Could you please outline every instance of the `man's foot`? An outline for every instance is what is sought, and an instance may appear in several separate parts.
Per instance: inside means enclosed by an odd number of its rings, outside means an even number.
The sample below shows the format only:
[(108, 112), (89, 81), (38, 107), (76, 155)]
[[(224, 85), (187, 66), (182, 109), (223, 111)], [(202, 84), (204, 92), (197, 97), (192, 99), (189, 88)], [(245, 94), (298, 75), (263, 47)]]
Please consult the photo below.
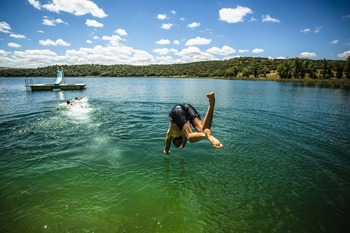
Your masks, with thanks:
[(205, 129), (204, 131), (206, 135), (208, 140), (211, 142), (214, 147), (218, 148), (222, 148), (223, 146), (219, 140), (218, 140), (212, 135), (210, 130), (209, 129)]
[(211, 93), (207, 93), (207, 97), (209, 101), (210, 104), (213, 105), (215, 104), (215, 96), (214, 92), (209, 92)]
[(219, 140), (218, 140), (213, 136), (211, 136), (212, 138), (210, 141), (214, 147), (219, 148), (223, 148), (223, 146)]

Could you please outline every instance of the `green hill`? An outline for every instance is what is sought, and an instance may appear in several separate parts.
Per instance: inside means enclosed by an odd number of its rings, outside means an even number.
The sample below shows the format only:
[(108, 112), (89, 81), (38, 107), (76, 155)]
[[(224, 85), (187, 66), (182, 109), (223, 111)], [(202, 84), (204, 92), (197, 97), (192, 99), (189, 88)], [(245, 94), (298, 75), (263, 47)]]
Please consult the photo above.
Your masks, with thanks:
[(212, 61), (207, 61), (179, 64), (155, 65), (140, 66), (130, 65), (102, 65), (96, 64), (74, 65), (59, 65), (36, 68), (0, 68), (0, 77), (50, 77), (55, 76), (58, 68), (64, 70), (65, 77), (160, 77), (201, 77), (231, 79), (270, 79), (275, 80), (286, 79), (350, 79), (350, 58), (346, 61), (332, 60), (313, 60), (296, 58), (286, 59), (274, 59), (262, 58), (243, 57), (239, 58), (233, 58), (228, 60)]

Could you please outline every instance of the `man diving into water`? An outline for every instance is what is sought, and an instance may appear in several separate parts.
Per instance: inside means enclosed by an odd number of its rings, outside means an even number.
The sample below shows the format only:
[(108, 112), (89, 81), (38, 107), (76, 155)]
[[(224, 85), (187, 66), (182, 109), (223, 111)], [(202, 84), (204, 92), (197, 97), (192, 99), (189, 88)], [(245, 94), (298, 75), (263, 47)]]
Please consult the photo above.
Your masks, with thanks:
[[(193, 143), (199, 141), (203, 139), (208, 139), (214, 147), (218, 148), (222, 148), (223, 146), (220, 141), (215, 138), (212, 134), (210, 130), (212, 123), (214, 110), (215, 100), (215, 96), (213, 92), (206, 94), (209, 101), (209, 106), (205, 117), (203, 121), (193, 106), (189, 104), (178, 104), (173, 107), (169, 114), (170, 118), (170, 125), (166, 134), (166, 139), (164, 153), (166, 154), (170, 154), (170, 146), (172, 141), (175, 146), (181, 149), (185, 147), (187, 140)], [(195, 128), (197, 132), (193, 132), (191, 125)]]

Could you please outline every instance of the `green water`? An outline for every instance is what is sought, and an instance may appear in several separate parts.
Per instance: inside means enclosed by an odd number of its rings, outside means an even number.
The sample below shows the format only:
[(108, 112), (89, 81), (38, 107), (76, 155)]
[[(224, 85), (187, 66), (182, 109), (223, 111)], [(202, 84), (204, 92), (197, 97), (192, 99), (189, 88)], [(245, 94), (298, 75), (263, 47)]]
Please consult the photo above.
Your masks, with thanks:
[[(23, 78), (6, 79), (1, 78), (0, 86), (0, 232), (346, 232), (350, 227), (349, 199), (350, 189), (350, 92), (338, 89), (312, 88), (295, 83), (232, 81), (201, 79), (122, 78), (90, 78), (70, 79), (66, 82), (87, 82), (87, 89), (83, 91), (26, 92)], [(165, 135), (168, 125), (168, 114), (174, 104), (186, 102), (192, 103), (203, 118), (208, 104), (205, 94), (210, 91), (216, 92), (216, 106), (212, 132), (224, 145), (224, 149), (216, 149), (206, 141), (190, 144), (181, 150), (172, 147), (170, 156), (163, 155)], [(64, 101), (82, 95), (88, 96), (80, 104), (70, 109), (65, 108)], [(52, 79), (34, 79), (35, 82), (52, 82)]]

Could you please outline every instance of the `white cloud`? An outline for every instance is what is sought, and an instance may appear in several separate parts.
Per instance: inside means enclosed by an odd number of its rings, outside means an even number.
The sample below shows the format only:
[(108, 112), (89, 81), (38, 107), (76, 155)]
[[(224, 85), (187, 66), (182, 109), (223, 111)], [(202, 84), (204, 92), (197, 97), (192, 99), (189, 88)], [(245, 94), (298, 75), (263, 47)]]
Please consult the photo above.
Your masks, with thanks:
[(306, 33), (311, 32), (310, 28), (304, 28), (306, 29), (302, 29), (301, 32)]
[(339, 40), (337, 39), (335, 40), (334, 40), (330, 43), (333, 44), (338, 44), (339, 42)]
[(179, 55), (183, 56), (194, 55), (196, 54), (199, 55), (202, 53), (200, 49), (197, 47), (189, 47), (187, 48), (186, 48), (179, 52)]
[(100, 28), (105, 26), (103, 24), (98, 22), (95, 20), (93, 20), (87, 19), (85, 23), (87, 26), (92, 27), (96, 27)]
[(132, 63), (136, 63), (140, 65), (146, 65), (151, 63), (155, 63), (155, 59), (152, 55), (145, 51), (141, 50), (134, 50), (133, 53), (132, 58), (131, 56), (130, 60)]
[(40, 2), (36, 0), (28, 0), (29, 3), (35, 8), (39, 10), (41, 9)]
[(181, 61), (184, 62), (188, 62), (203, 61), (214, 60), (215, 58), (214, 56), (209, 53), (205, 52), (203, 52), (197, 47), (188, 47), (179, 52), (178, 55), (181, 56)]
[(126, 64), (130, 63), (133, 58), (135, 59), (135, 50), (129, 47), (119, 44), (103, 46), (98, 45), (92, 48), (81, 48), (78, 50), (67, 50), (65, 55), (67, 63), (74, 64)]
[(92, 44), (94, 42), (90, 40), (86, 40), (87, 45), (88, 44)]
[(10, 25), (6, 22), (2, 21), (1, 23), (0, 21), (0, 32), (5, 33), (11, 33), (11, 29)]
[(312, 58), (317, 57), (317, 54), (313, 52), (301, 52), (299, 56), (303, 58)]
[(314, 33), (319, 33), (323, 27), (324, 26), (319, 26), (315, 28)]
[(176, 14), (176, 11), (174, 10), (171, 11), (172, 14)]
[(173, 25), (174, 24), (168, 23), (164, 24), (162, 24), (161, 28), (167, 30), (171, 29)]
[(160, 55), (168, 55), (169, 53), (169, 49), (165, 48), (158, 48), (160, 49), (155, 49), (151, 51), (155, 53), (156, 53)]
[(173, 44), (178, 45), (180, 44), (180, 41), (179, 40), (175, 40), (174, 39)]
[(25, 39), (26, 37), (26, 36), (18, 34), (10, 34), (10, 37), (18, 39)]
[(211, 43), (211, 39), (202, 38), (200, 37), (195, 37), (197, 38), (190, 39), (187, 41), (185, 45), (187, 46), (202, 45), (207, 45)]
[(56, 41), (53, 41), (49, 39), (45, 39), (47, 40), (39, 40), (39, 44), (45, 46), (70, 46), (70, 43), (66, 42), (65, 41), (61, 39), (57, 39)]
[(4, 57), (8, 55), (9, 53), (10, 55), (10, 53), (4, 50), (1, 50), (0, 48), (0, 57)]
[(168, 64), (177, 63), (181, 63), (181, 61), (178, 61), (171, 56), (159, 56), (155, 57), (157, 61), (158, 64)]
[(236, 49), (234, 49), (228, 46), (224, 46), (221, 48), (215, 47), (209, 48), (211, 49), (206, 50), (207, 52), (215, 55), (221, 55), (225, 56), (230, 55), (236, 52)]
[[(91, 48), (89, 47), (83, 47), (79, 49), (69, 49), (62, 55), (56, 53), (50, 50), (30, 50), (10, 52), (0, 50), (0, 58), (2, 66), (15, 67), (42, 67), (57, 64), (57, 65), (64, 64), (104, 64), (108, 65), (115, 64), (128, 64), (137, 65), (160, 64), (183, 63), (199, 61), (218, 60), (214, 55), (206, 51), (202, 51), (198, 48), (193, 46), (185, 48), (181, 51), (165, 48), (153, 49), (152, 54), (143, 50), (139, 50), (123, 45), (119, 36), (115, 34), (112, 36), (103, 36), (102, 39), (111, 42), (104, 46), (100, 45)], [(41, 42), (47, 45), (56, 45), (60, 43), (53, 41), (47, 40)], [(229, 49), (224, 46), (219, 50), (224, 51)], [(158, 56), (152, 56), (153, 53), (158, 54)], [(89, 40), (85, 43), (91, 44)]]
[(200, 23), (196, 22), (194, 22), (192, 23), (187, 25), (188, 28), (195, 28), (200, 26)]
[(124, 40), (118, 35), (113, 35), (111, 36), (104, 36), (103, 35), (102, 40), (109, 41), (109, 44), (113, 46), (119, 46), (121, 40), (122, 41)]
[(60, 56), (54, 52), (49, 50), (27, 50), (23, 51), (16, 51), (11, 54), (11, 60), (7, 61), (10, 63), (14, 63), (16, 66), (21, 67), (40, 67), (55, 64), (63, 64), (67, 61), (64, 61), (65, 57)]
[(342, 53), (339, 53), (337, 56), (342, 59), (347, 59), (350, 55), (350, 50), (346, 51)]
[(166, 14), (158, 14), (157, 17), (158, 20), (163, 20), (167, 19), (167, 18)]
[(280, 20), (276, 18), (273, 18), (269, 15), (271, 14), (266, 14), (268, 15), (263, 15), (262, 18), (262, 22), (266, 22), (279, 23), (280, 21)]
[(321, 26), (317, 26), (319, 27), (315, 27), (314, 30), (309, 29), (311, 28), (307, 28), (300, 30), (300, 31), (304, 33), (314, 32), (315, 33), (319, 33), (323, 27)]
[[(31, 50), (8, 52), (0, 50), (0, 58), (2, 66), (15, 67), (39, 67), (48, 66), (54, 64), (108, 64), (106, 65), (115, 64), (122, 64), (145, 65), (155, 63), (159, 63), (152, 55), (145, 51), (133, 49), (133, 48), (125, 46), (119, 43), (113, 45), (101, 46), (99, 45), (92, 48), (81, 48), (78, 50), (68, 50), (62, 55), (56, 54), (55, 52), (48, 50)], [(176, 50), (171, 49), (170, 52), (175, 54)]]
[(67, 0), (54, 0), (50, 1), (46, 4), (41, 5), (39, 1), (35, 0), (28, 0), (29, 3), (35, 8), (39, 10), (44, 9), (49, 10), (47, 11), (58, 13), (63, 12), (67, 12), (77, 16), (81, 16), (83, 15), (90, 14), (95, 17), (102, 18), (107, 17), (108, 15), (92, 1), (88, 0), (73, 0), (75, 1)]
[(249, 22), (253, 22), (257, 21), (257, 19), (253, 17), (252, 17), (247, 21)]
[(264, 49), (258, 48), (254, 49), (250, 52), (257, 54), (255, 53), (263, 53), (264, 51)]
[(118, 35), (123, 36), (127, 36), (127, 32), (123, 29), (118, 29), (115, 31)]
[(48, 26), (55, 26), (56, 25), (53, 21), (46, 18), (44, 18), (42, 22), (43, 25)]
[(187, 20), (183, 17), (182, 17), (178, 20), (183, 21)]
[(67, 24), (67, 25), (69, 24), (60, 19), (49, 19), (45, 17), (46, 18), (43, 18), (42, 24), (48, 26), (56, 26), (56, 24)]
[(253, 13), (253, 12), (250, 8), (246, 7), (238, 6), (235, 8), (223, 8), (219, 11), (219, 15), (220, 19), (221, 20), (228, 23), (234, 23), (243, 22), (246, 15), (249, 14)]
[(155, 42), (156, 44), (163, 45), (167, 45), (171, 43), (170, 40), (166, 39), (162, 39), (160, 40)]
[(239, 48), (238, 53), (246, 53), (250, 51), (251, 50), (245, 49), (240, 49)]
[(8, 46), (12, 48), (20, 48), (21, 46), (21, 45), (14, 43), (8, 43)]
[(178, 54), (178, 51), (176, 49), (160, 48), (159, 49), (155, 49), (151, 51), (155, 53), (156, 53), (162, 56), (163, 56), (173, 53), (171, 54), (176, 54), (174, 55)]

